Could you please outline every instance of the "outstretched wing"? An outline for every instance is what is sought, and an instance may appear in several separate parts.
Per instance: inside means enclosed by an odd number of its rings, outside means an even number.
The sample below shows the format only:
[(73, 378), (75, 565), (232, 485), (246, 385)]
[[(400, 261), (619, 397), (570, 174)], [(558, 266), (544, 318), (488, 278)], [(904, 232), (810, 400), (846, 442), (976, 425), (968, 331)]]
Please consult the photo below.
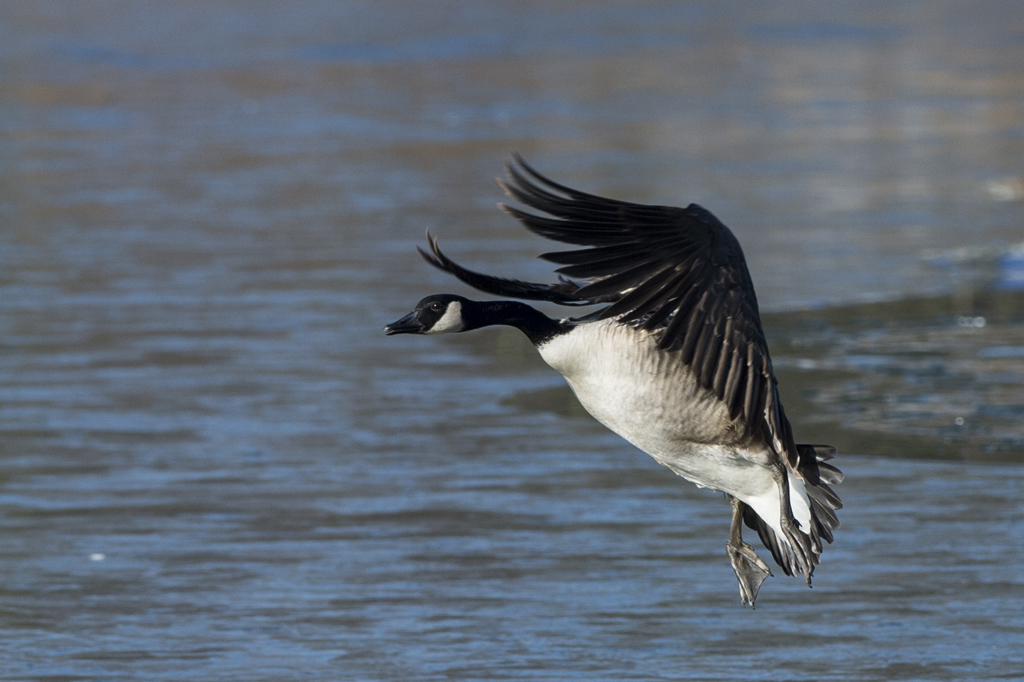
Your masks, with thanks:
[(752, 434), (761, 434), (779, 455), (811, 483), (817, 484), (818, 472), (813, 456), (802, 457), (793, 440), (791, 429), (782, 409), (761, 324), (754, 290), (740, 245), (729, 229), (707, 210), (693, 203), (684, 208), (635, 204), (584, 193), (552, 181), (531, 168), (520, 156), (507, 163), (508, 182), (498, 181), (510, 197), (546, 216), (503, 205), (502, 209), (533, 232), (553, 240), (588, 248), (546, 253), (540, 257), (563, 266), (556, 271), (579, 282), (563, 278), (556, 284), (546, 285), (496, 278), (466, 270), (443, 255), (431, 239), (432, 254), (421, 253), (431, 263), (486, 293), (575, 305), (610, 303), (599, 314), (600, 319), (614, 317), (652, 332), (658, 339), (659, 347), (687, 364), (702, 385), (727, 404), (733, 419), (741, 417)]
[(420, 247), (416, 249), (428, 263), (455, 276), (462, 281), (479, 290), (495, 295), (530, 300), (543, 300), (565, 305), (587, 305), (595, 302), (579, 298), (576, 294), (580, 287), (577, 283), (561, 278), (556, 284), (542, 284), (526, 282), (520, 280), (501, 278), (476, 272), (463, 267), (451, 260), (440, 249), (437, 241), (428, 230), (426, 236), (430, 249), (429, 253)]

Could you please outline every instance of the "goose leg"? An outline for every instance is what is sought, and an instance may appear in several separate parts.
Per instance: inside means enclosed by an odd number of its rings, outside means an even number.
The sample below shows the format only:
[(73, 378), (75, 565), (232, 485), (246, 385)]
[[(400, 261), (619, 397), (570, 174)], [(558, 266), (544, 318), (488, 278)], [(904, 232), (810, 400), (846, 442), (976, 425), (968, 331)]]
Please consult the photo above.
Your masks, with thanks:
[(730, 496), (733, 513), (729, 537), (726, 547), (731, 563), (738, 580), (742, 604), (753, 607), (761, 585), (767, 577), (771, 575), (769, 567), (760, 559), (749, 545), (743, 541), (741, 528), (744, 504), (739, 500)]
[(792, 563), (799, 573), (804, 575), (807, 585), (811, 586), (811, 578), (817, 557), (813, 550), (810, 536), (800, 530), (792, 512), (789, 484), (787, 473), (783, 464), (779, 461), (773, 469), (773, 475), (780, 491), (781, 514), (780, 523), (789, 545), (789, 550), (792, 554), (793, 559)]

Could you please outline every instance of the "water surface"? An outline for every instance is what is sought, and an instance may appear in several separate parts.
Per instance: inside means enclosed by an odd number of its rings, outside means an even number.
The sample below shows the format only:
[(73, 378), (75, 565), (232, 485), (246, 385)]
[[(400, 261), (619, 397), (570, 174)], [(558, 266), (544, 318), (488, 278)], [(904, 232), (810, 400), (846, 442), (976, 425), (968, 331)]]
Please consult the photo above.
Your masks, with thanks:
[[(580, 679), (911, 680), (1014, 679), (1024, 674), (1021, 603), (1024, 380), (1023, 203), (1012, 201), (1024, 157), (1024, 40), (1015, 3), (863, 2), (825, 8), (813, 3), (502, 3), (294, 2), (120, 3), (98, 0), (84, 3), (6, 2), (0, 40), (0, 680)], [(730, 514), (722, 497), (682, 482), (582, 414), (570, 393), (511, 329), (449, 338), (385, 338), (380, 330), (429, 292), (469, 292), (420, 262), (413, 249), (429, 227), (455, 258), (494, 273), (545, 281), (544, 245), (494, 209), (502, 159), (513, 149), (559, 181), (633, 201), (706, 205), (734, 229), (747, 251), (787, 409), (801, 439), (833, 443), (841, 449), (843, 524), (810, 589), (779, 574), (764, 585), (756, 611), (742, 609), (723, 548)]]

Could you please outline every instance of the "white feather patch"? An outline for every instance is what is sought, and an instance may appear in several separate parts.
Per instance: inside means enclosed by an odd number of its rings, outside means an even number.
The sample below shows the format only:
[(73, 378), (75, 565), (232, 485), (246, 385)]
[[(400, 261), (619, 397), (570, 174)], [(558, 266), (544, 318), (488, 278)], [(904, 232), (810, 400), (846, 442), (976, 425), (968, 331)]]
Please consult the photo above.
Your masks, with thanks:
[(465, 326), (462, 316), (462, 307), (460, 301), (451, 301), (448, 306), (443, 316), (430, 328), (423, 333), (426, 334), (433, 334), (454, 333), (462, 331)]

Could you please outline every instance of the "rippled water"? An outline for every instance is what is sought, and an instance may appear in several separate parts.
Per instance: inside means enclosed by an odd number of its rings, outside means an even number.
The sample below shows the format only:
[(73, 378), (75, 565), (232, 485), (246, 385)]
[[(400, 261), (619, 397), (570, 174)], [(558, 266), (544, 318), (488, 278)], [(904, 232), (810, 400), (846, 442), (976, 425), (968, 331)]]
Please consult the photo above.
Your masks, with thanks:
[[(1024, 38), (1015, 3), (678, 3), (114, 2), (6, 2), (0, 36), (0, 680), (570, 679), (960, 680), (1024, 678), (1022, 597), (1024, 450), (1024, 203), (1018, 201), (1024, 149)], [(384, 338), (380, 329), (428, 293), (466, 290), (420, 262), (413, 249), (428, 227), (465, 263), (496, 273), (544, 280), (549, 269), (533, 257), (546, 248), (494, 209), (501, 159), (513, 149), (564, 183), (636, 201), (705, 204), (731, 226), (744, 244), (757, 287), (787, 409), (801, 438), (839, 445), (844, 472), (842, 527), (809, 589), (781, 574), (765, 583), (756, 611), (742, 609), (723, 548), (730, 514), (722, 497), (683, 483), (582, 414), (569, 392), (513, 330), (492, 330), (450, 338)]]

